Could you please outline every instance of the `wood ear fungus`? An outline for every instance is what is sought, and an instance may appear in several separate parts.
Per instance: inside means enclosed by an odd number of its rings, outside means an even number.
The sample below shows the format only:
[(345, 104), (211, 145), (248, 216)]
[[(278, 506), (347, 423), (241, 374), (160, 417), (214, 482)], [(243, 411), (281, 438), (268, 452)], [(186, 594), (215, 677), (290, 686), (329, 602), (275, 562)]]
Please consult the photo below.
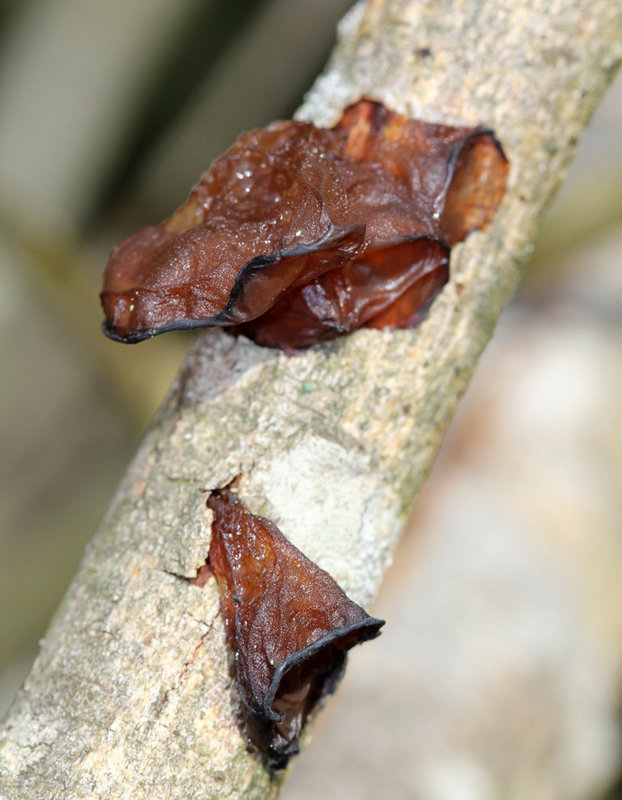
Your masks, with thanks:
[(230, 486), (211, 492), (207, 505), (213, 510), (212, 535), (208, 562), (218, 581), (227, 639), (235, 655), (234, 671), (245, 712), (245, 726), (250, 739), (275, 767), (283, 767), (290, 756), (298, 752), (297, 742), (304, 723), (322, 697), (334, 690), (345, 666), (346, 652), (355, 645), (377, 636), (384, 621), (373, 618), (347, 597), (330, 575), (307, 558), (268, 520), (248, 512)]
[(483, 129), (434, 125), (401, 116), (372, 101), (363, 100), (346, 109), (337, 126), (325, 130), (303, 121), (281, 121), (243, 135), (224, 155), (214, 161), (180, 209), (161, 225), (143, 228), (113, 250), (104, 277), (101, 299), (105, 314), (104, 332), (113, 339), (132, 343), (172, 329), (214, 325), (225, 326), (262, 344), (293, 350), (364, 327), (409, 327), (417, 323), (447, 280), (450, 248), (473, 230), (486, 228), (504, 195), (508, 163), (492, 132)]

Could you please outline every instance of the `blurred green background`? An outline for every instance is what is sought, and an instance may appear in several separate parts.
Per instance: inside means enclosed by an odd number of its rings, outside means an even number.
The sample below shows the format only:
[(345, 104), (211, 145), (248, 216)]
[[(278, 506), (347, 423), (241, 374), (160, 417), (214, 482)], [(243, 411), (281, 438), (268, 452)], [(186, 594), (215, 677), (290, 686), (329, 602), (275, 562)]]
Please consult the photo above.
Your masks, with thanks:
[[(337, 20), (350, 5), (349, 0), (62, 0), (0, 0), (0, 313), (2, 365), (0, 420), (1, 453), (0, 510), (0, 714), (8, 704), (36, 652), (36, 644), (69, 582), (129, 459), (188, 347), (192, 334), (168, 335), (132, 348), (111, 343), (100, 332), (99, 287), (110, 247), (143, 224), (160, 221), (181, 204), (203, 170), (246, 129), (291, 116), (330, 52)], [(616, 713), (622, 681), (622, 599), (615, 583), (621, 564), (622, 377), (620, 373), (622, 310), (622, 81), (616, 81), (584, 142), (568, 183), (548, 215), (522, 290), (483, 365), (423, 496), (381, 600), (388, 619), (399, 616), (391, 602), (426, 604), (420, 542), (436, 542), (434, 510), (458, 496), (455, 474), (488, 476), (469, 490), (467, 509), (452, 529), (469, 530), (469, 503), (482, 512), (489, 496), (506, 492), (499, 484), (532, 486), (515, 503), (535, 509), (524, 535), (531, 536), (541, 523), (555, 546), (554, 562), (575, 602), (598, 606), (586, 627), (598, 629), (607, 666), (587, 680), (611, 682), (591, 737), (603, 761), (586, 758), (584, 789), (557, 763), (583, 745), (561, 735), (548, 773), (567, 775), (548, 785), (534, 766), (532, 779), (542, 792), (501, 792), (459, 765), (457, 783), (406, 774), (388, 786), (392, 797), (420, 797), (412, 787), (425, 785), (424, 800), (501, 797), (601, 798), (620, 767)], [(305, 753), (286, 796), (317, 797), (317, 769), (326, 777), (323, 796), (345, 780), (338, 764), (350, 763), (349, 796), (374, 797), (373, 767), (331, 743), (327, 752)], [(598, 483), (598, 518), (574, 510), (565, 517), (553, 514), (593, 482)], [(554, 492), (561, 461), (568, 470), (575, 458), (585, 471)], [(401, 674), (404, 692), (426, 691), (407, 682), (420, 672), (413, 661)], [(583, 647), (585, 630), (578, 624), (559, 647)], [(417, 732), (400, 730), (395, 714), (385, 725), (410, 741)], [(494, 762), (483, 746), (484, 773), (496, 774)], [(559, 635), (561, 618), (554, 616), (545, 638)], [(336, 736), (352, 741), (364, 722)], [(520, 475), (498, 464), (528, 463)], [(500, 574), (502, 558), (490, 558), (490, 574)], [(528, 455), (530, 435), (543, 452)], [(486, 522), (492, 530), (505, 524), (494, 517)], [(534, 753), (525, 762), (542, 764), (542, 754)], [(411, 586), (408, 602), (399, 594)], [(451, 777), (453, 761), (441, 773)]]

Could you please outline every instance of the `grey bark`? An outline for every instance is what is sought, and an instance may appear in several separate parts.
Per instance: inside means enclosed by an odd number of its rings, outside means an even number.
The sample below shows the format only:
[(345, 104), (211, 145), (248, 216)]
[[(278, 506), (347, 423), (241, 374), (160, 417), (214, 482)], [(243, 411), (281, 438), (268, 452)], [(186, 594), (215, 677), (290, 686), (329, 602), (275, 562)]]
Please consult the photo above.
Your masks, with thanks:
[(560, 183), (580, 135), (622, 56), (622, 8), (617, 0), (577, 0), (408, 2), (404, 0), (372, 0), (355, 6), (341, 24), (340, 39), (329, 66), (310, 93), (299, 115), (321, 124), (333, 124), (344, 105), (366, 94), (403, 113), (432, 121), (482, 123), (495, 129), (511, 162), (510, 185), (490, 230), (472, 235), (452, 254), (452, 276), (423, 325), (414, 331), (364, 331), (293, 358), (212, 331), (203, 335), (192, 349), (169, 396), (141, 446), (43, 642), (41, 652), (0, 733), (0, 788), (3, 797), (35, 800), (51, 798), (266, 798), (276, 796), (282, 776), (272, 776), (248, 748), (235, 720), (237, 698), (228, 676), (228, 658), (214, 580), (200, 590), (175, 575), (192, 576), (206, 557), (211, 521), (201, 492), (244, 472), (241, 495), (251, 510), (268, 516), (310, 557), (327, 569), (356, 601), (367, 606), (373, 598), (414, 495), (429, 468), (446, 425), (531, 251), (538, 215)]

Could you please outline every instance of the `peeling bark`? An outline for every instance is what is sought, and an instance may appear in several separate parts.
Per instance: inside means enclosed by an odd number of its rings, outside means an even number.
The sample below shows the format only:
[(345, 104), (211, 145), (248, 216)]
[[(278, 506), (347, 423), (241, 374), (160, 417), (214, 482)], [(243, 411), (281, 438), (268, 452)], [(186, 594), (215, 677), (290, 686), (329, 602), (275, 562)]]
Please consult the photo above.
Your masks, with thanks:
[(531, 251), (538, 216), (561, 181), (581, 133), (622, 56), (622, 8), (617, 0), (535, 2), (454, 0), (441, 3), (371, 0), (356, 5), (341, 24), (340, 40), (325, 74), (319, 78), (298, 115), (324, 125), (334, 124), (343, 107), (366, 94), (409, 116), (450, 124), (482, 124), (495, 130), (511, 162), (510, 183), (501, 208), (487, 232), (474, 234), (453, 253), (451, 278), (420, 328), (409, 331), (363, 331), (293, 358), (211, 330), (200, 338), (190, 352), (169, 397), (144, 440), (44, 640), (40, 654), (0, 731), (0, 796), (33, 800), (85, 798), (268, 798), (278, 795), (279, 781), (248, 748), (235, 719), (239, 702), (228, 673), (228, 657), (215, 580), (200, 587), (174, 576), (194, 577), (206, 558), (211, 522), (201, 491), (223, 485), (241, 471), (246, 476), (240, 495), (251, 512), (267, 516), (310, 558), (327, 570), (356, 602), (368, 607), (388, 563), (406, 512), (433, 459), (441, 437), (501, 311), (519, 280), (520, 266)]

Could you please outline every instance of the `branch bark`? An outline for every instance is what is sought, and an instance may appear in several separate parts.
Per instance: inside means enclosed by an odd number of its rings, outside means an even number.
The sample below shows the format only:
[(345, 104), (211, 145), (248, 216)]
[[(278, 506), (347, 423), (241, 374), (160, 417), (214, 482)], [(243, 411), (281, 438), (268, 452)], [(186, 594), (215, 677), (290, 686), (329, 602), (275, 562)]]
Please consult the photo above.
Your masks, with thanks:
[(282, 776), (272, 776), (248, 748), (236, 722), (236, 696), (228, 675), (227, 655), (214, 580), (201, 589), (177, 576), (193, 576), (207, 554), (211, 521), (200, 490), (224, 484), (240, 471), (246, 476), (240, 492), (249, 510), (270, 517), (301, 550), (331, 573), (355, 601), (367, 606), (375, 594), (414, 494), (429, 469), (441, 437), (501, 311), (519, 280), (520, 266), (531, 251), (538, 215), (561, 181), (581, 133), (622, 56), (622, 8), (617, 0), (538, 0), (532, 2), (370, 0), (354, 7), (341, 24), (339, 42), (325, 74), (317, 82), (298, 115), (329, 126), (345, 105), (366, 94), (407, 115), (440, 122), (479, 123), (494, 128), (511, 162), (509, 191), (489, 231), (473, 234), (452, 254), (452, 276), (423, 325), (414, 331), (364, 331), (293, 358), (211, 331), (199, 338), (186, 360), (168, 398), (142, 444), (44, 640), (40, 655), (0, 730), (0, 794), (13, 798), (141, 798), (276, 797)]

